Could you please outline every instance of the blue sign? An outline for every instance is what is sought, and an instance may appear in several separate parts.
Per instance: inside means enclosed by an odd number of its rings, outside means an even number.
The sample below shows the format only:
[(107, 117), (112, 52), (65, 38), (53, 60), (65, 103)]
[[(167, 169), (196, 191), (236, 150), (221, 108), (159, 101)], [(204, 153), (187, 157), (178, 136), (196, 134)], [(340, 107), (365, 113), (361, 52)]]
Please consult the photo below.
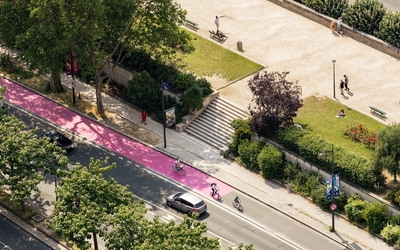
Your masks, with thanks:
[(339, 196), (339, 189), (340, 191), (339, 182), (339, 174), (336, 174), (334, 177), (334, 195), (335, 197)]
[(332, 199), (331, 194), (331, 190), (332, 186), (331, 185), (331, 180), (332, 182), (331, 178), (328, 178), (327, 181), (327, 201), (331, 200)]

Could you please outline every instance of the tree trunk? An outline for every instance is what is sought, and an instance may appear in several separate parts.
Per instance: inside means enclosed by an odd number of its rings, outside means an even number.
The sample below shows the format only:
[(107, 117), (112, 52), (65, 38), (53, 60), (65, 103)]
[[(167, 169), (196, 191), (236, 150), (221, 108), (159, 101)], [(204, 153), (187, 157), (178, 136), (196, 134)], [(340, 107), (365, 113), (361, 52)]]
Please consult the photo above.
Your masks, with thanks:
[(24, 200), (22, 200), (21, 203), (22, 212), (25, 213), (26, 211)]
[(104, 115), (104, 108), (102, 103), (101, 88), (100, 74), (100, 70), (101, 69), (97, 68), (95, 70), (96, 91), (96, 96), (97, 108), (98, 112), (100, 115)]
[(93, 238), (94, 246), (94, 250), (98, 250), (97, 236), (96, 233), (93, 232)]
[(394, 182), (397, 182), (397, 175), (398, 174), (394, 173)]
[(56, 73), (57, 72), (59, 71), (52, 71), (51, 76), (53, 84), (53, 88), (52, 89), (53, 91), (58, 93), (63, 92), (63, 87), (62, 87), (60, 74)]

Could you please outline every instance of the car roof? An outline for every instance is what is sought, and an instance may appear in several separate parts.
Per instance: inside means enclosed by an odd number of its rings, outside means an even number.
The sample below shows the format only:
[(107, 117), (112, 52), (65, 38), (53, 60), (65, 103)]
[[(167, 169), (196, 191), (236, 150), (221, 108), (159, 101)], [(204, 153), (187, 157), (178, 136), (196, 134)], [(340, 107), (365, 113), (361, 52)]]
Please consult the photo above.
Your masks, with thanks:
[(187, 201), (193, 204), (197, 204), (201, 201), (202, 201), (201, 199), (189, 193), (185, 193), (181, 195), (180, 198), (182, 198)]

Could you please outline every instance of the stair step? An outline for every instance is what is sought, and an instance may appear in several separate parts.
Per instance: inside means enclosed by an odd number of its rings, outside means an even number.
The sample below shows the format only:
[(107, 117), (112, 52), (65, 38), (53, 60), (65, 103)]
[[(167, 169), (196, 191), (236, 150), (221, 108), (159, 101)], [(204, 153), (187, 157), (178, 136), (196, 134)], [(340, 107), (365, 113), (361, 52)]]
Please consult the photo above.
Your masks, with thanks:
[(216, 99), (215, 103), (220, 106), (222, 106), (232, 111), (236, 114), (240, 114), (238, 115), (244, 118), (248, 116), (245, 109), (240, 108), (232, 104), (226, 100), (222, 98), (216, 98)]
[(191, 125), (192, 126), (189, 126), (192, 131), (196, 131), (199, 134), (210, 137), (213, 140), (218, 142), (222, 144), (226, 144), (227, 138), (229, 139), (229, 137), (225, 135), (221, 135), (214, 132), (216, 131), (211, 131), (204, 127), (200, 125), (200, 126), (195, 124)]
[(231, 135), (234, 131), (234, 129), (230, 127), (227, 121), (218, 117), (212, 116), (212, 114), (208, 113), (206, 113), (200, 117), (193, 122), (202, 121), (203, 121), (209, 125), (210, 127), (211, 128), (223, 130), (226, 133), (230, 133)]
[(225, 116), (231, 119), (238, 118), (246, 119), (247, 117), (248, 116), (244, 114), (246, 113), (241, 112), (237, 112), (236, 110), (230, 110), (230, 107), (224, 106), (223, 104), (217, 103), (212, 102), (209, 106), (209, 108), (216, 111), (216, 112), (220, 112)]
[(219, 149), (226, 145), (221, 143), (222, 142), (217, 142), (208, 136), (204, 134), (199, 134), (195, 131), (197, 130), (192, 130), (189, 125), (189, 127), (186, 128), (185, 131), (186, 132), (191, 135), (208, 144), (218, 149)]
[(232, 133), (223, 130), (219, 127), (213, 127), (207, 126), (207, 124), (203, 119), (201, 120), (200, 120), (195, 123), (190, 124), (189, 128), (190, 127), (195, 128), (202, 128), (202, 131), (206, 131), (208, 134), (212, 134), (216, 137), (218, 137), (224, 140), (229, 140), (231, 137)]

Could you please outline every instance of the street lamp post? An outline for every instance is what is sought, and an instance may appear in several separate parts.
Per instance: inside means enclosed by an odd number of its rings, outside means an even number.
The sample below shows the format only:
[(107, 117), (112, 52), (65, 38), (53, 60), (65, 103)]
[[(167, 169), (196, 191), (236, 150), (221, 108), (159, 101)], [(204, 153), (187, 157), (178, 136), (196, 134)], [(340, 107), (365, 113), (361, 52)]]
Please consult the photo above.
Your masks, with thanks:
[(336, 60), (332, 60), (333, 66), (333, 96), (335, 99), (335, 66)]
[[(332, 176), (331, 183), (331, 194), (332, 206), (334, 203), (334, 169), (334, 154), (333, 143), (332, 146), (332, 150), (326, 150), (325, 148), (325, 152), (333, 153), (332, 154), (332, 163), (331, 172)], [(332, 210), (332, 232), (335, 232), (334, 217), (334, 209), (330, 209)], [(324, 153), (320, 153), (319, 155), (320, 157), (324, 157), (325, 155)]]

